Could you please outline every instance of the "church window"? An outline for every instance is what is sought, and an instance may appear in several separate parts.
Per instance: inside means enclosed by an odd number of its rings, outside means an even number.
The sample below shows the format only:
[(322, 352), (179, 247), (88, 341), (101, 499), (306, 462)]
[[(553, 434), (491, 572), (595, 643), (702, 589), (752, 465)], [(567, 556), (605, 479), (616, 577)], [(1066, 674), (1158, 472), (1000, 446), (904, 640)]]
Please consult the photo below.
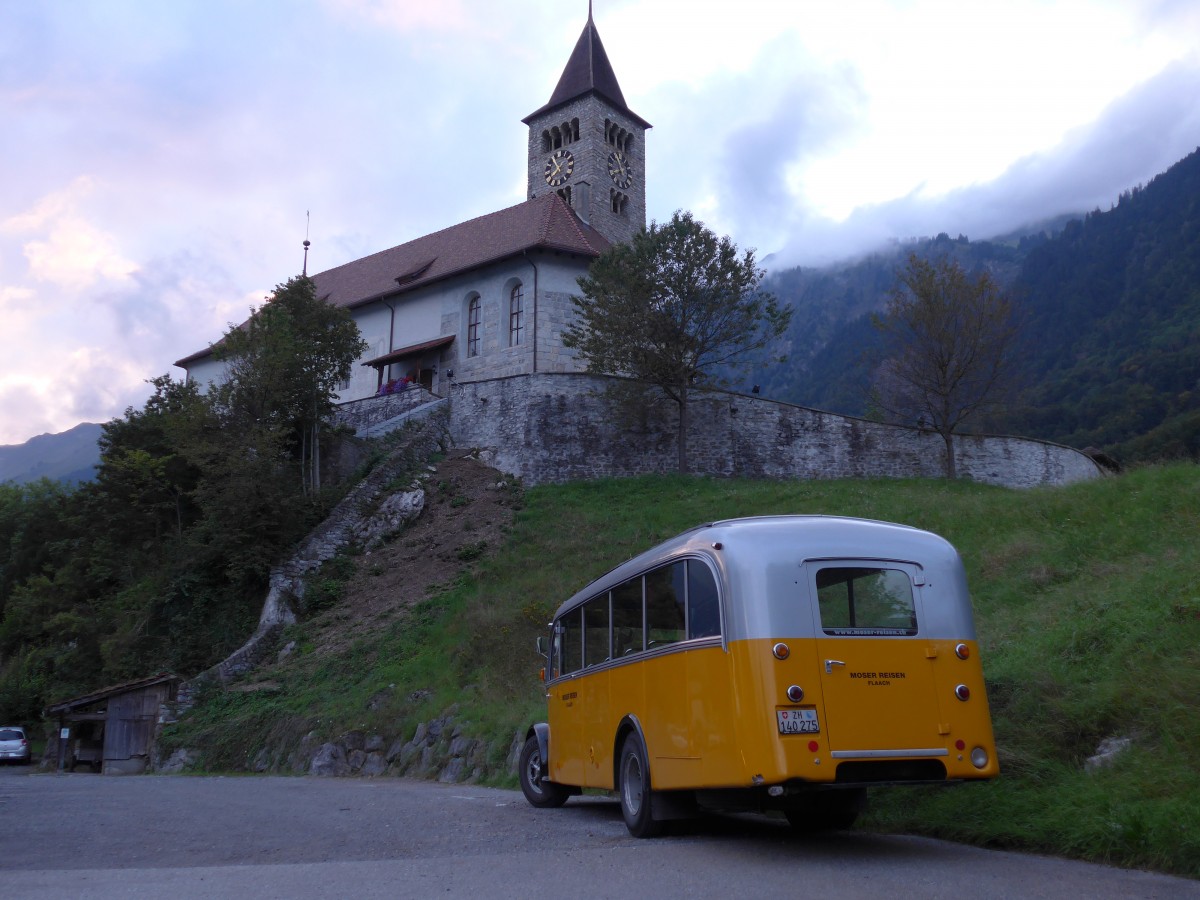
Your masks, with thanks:
[(467, 349), (468, 358), (478, 356), (480, 352), (481, 322), (481, 303), (479, 295), (475, 295), (470, 300), (468, 306)]
[(610, 190), (610, 200), (612, 212), (624, 216), (627, 212), (627, 208), (629, 197), (620, 191)]
[(560, 188), (557, 193), (569, 206), (572, 205), (572, 189), (570, 185)]
[(510, 346), (517, 346), (523, 343), (524, 328), (523, 307), (523, 296), (522, 285), (518, 283), (512, 287), (510, 294), (509, 313)]
[(605, 119), (605, 142), (623, 152), (630, 152), (632, 148), (633, 138), (633, 134), (610, 120)]

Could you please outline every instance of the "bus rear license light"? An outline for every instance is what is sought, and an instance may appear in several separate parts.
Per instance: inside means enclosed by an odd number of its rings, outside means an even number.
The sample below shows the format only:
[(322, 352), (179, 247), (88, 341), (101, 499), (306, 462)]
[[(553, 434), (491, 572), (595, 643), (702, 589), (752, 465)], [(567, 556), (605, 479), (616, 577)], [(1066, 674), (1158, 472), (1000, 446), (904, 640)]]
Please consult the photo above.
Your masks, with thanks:
[(961, 701), (967, 701), (970, 697), (970, 690), (965, 684), (958, 684), (954, 691), (956, 697)]
[(955, 653), (960, 659), (965, 660), (970, 657), (970, 649), (965, 643), (958, 643), (955, 648)]
[(989, 761), (989, 755), (985, 748), (976, 746), (972, 750), (970, 756), (972, 764), (977, 768), (982, 769), (988, 765)]
[(798, 703), (802, 701), (804, 697), (804, 691), (799, 685), (792, 685), (787, 688), (786, 694), (789, 700), (794, 703)]
[(772, 651), (775, 657), (780, 660), (784, 660), (788, 658), (790, 654), (790, 649), (785, 643), (779, 642), (773, 646)]

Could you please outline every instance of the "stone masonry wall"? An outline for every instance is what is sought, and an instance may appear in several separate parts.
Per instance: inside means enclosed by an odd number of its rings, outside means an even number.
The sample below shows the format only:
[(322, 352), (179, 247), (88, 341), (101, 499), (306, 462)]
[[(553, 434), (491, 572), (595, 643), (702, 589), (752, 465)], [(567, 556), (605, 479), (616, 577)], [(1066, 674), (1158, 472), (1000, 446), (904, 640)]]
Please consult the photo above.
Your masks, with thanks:
[[(456, 446), (486, 449), (492, 465), (521, 477), (528, 484), (676, 471), (675, 405), (661, 403), (641, 421), (614, 426), (618, 417), (599, 393), (610, 379), (587, 375), (562, 373), (530, 375), (455, 385), (451, 399), (451, 433)], [(876, 423), (740, 394), (713, 392), (693, 395), (689, 432), (689, 461), (694, 474), (799, 479), (857, 477), (940, 477), (944, 471), (944, 443), (936, 433)], [(1088, 456), (1071, 448), (1032, 439), (965, 435), (956, 437), (956, 460), (961, 477), (1012, 488), (1064, 484), (1099, 477), (1102, 471)]]
[(366, 398), (341, 404), (336, 407), (333, 418), (335, 424), (346, 426), (357, 432), (400, 415), (438, 398), (419, 385), (412, 385), (400, 393)]

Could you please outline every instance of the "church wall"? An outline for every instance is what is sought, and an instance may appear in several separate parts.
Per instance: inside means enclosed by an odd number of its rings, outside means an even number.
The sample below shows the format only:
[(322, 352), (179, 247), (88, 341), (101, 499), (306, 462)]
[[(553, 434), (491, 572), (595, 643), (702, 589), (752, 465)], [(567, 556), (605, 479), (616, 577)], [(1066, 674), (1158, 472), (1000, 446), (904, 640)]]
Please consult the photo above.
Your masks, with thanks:
[(363, 361), (375, 358), (389, 352), (388, 331), (391, 319), (390, 312), (383, 304), (376, 302), (352, 311), (352, 317), (359, 329), (361, 336), (369, 345), (362, 355), (351, 367), (350, 385), (346, 390), (338, 392), (337, 402), (344, 402), (374, 396), (378, 386), (378, 377), (376, 368), (360, 365)]
[[(637, 421), (616, 424), (621, 418), (598, 393), (609, 379), (577, 374), (541, 374), (456, 385), (451, 396), (451, 430), (457, 446), (487, 449), (493, 465), (532, 484), (676, 471), (675, 407), (664, 404)], [(714, 392), (693, 401), (689, 442), (690, 469), (697, 474), (759, 478), (942, 477), (944, 453), (942, 439), (934, 433), (870, 422), (744, 395)], [(1101, 471), (1089, 457), (1068, 447), (1013, 437), (961, 436), (956, 439), (958, 469), (963, 478), (1010, 487), (1062, 484), (1099, 477)]]
[(560, 254), (540, 253), (535, 258), (538, 268), (537, 372), (570, 372), (582, 370), (584, 366), (578, 359), (575, 351), (564, 347), (562, 343), (563, 332), (574, 319), (575, 309), (572, 297), (579, 294), (578, 278), (586, 273), (590, 261)]
[[(452, 369), (456, 381), (470, 381), (476, 379), (521, 374), (532, 371), (531, 321), (532, 317), (534, 269), (524, 258), (515, 258), (494, 264), (439, 284), (441, 335), (455, 334), (456, 339), (444, 358), (444, 364)], [(511, 287), (519, 281), (524, 295), (525, 323), (524, 343), (510, 347), (508, 312)], [(479, 355), (468, 357), (467, 309), (470, 297), (478, 293), (481, 303), (481, 330)]]
[(217, 360), (214, 356), (210, 355), (189, 363), (186, 369), (187, 379), (197, 383), (201, 392), (205, 393), (212, 384), (224, 383), (226, 375), (224, 362)]

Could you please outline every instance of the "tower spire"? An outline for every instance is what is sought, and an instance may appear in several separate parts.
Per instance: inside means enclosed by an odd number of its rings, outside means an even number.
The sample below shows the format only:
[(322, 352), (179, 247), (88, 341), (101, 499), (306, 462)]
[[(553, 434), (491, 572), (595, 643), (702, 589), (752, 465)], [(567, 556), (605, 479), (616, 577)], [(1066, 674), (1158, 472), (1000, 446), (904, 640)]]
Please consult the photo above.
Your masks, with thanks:
[(307, 277), (307, 258), (310, 245), (309, 235), (310, 217), (310, 211), (306, 210), (306, 234), (303, 242), (304, 252), (302, 272), (302, 276)]

